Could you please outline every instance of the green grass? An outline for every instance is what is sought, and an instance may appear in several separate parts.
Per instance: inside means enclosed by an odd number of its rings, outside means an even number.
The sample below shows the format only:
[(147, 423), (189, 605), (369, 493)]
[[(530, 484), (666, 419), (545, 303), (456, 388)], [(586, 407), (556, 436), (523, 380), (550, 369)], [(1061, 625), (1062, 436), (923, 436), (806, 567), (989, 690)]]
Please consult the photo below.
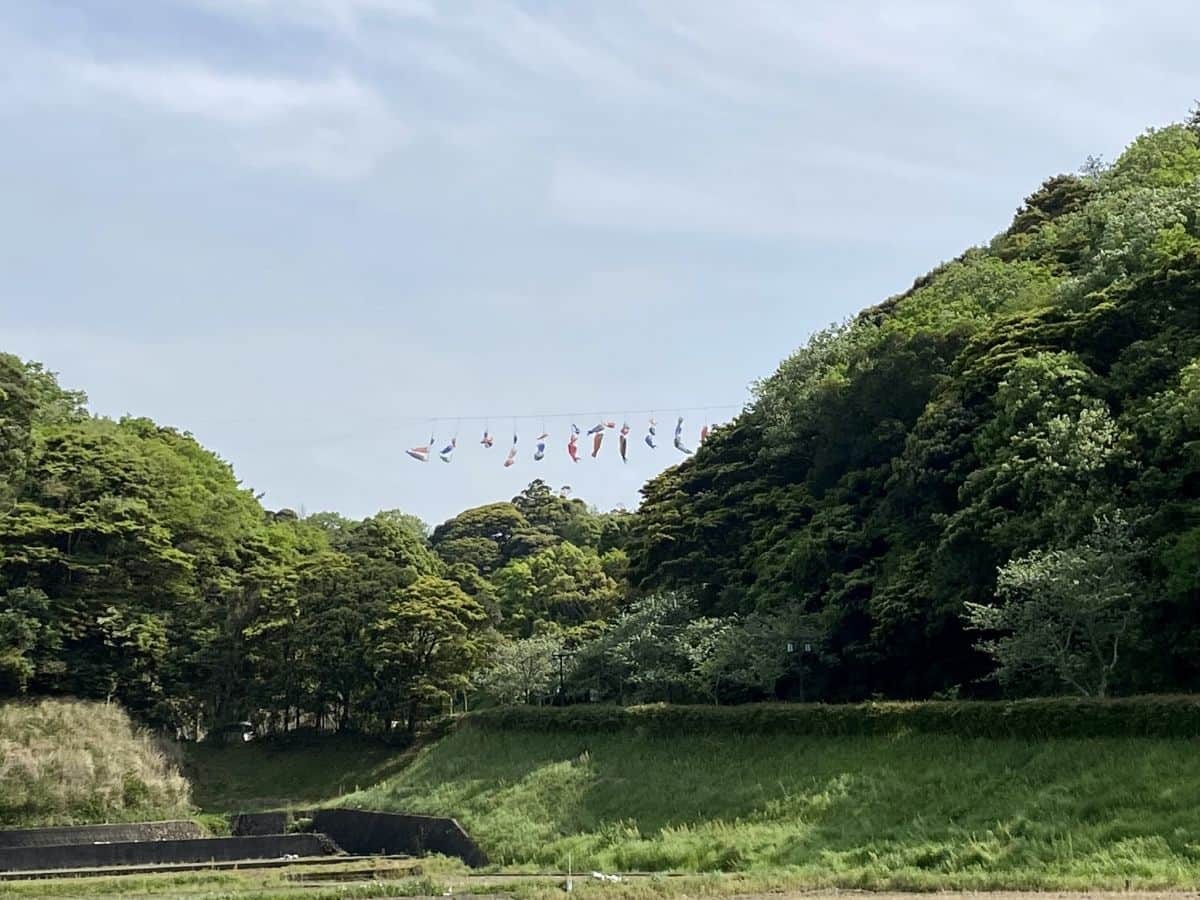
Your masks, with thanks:
[(60, 825), (186, 817), (190, 811), (187, 783), (154, 738), (135, 729), (124, 711), (113, 705), (61, 700), (45, 700), (35, 703), (0, 703), (0, 827)]
[(402, 769), (410, 757), (395, 748), (378, 741), (356, 736), (329, 736), (299, 741), (268, 741), (239, 745), (190, 744), (183, 747), (183, 769), (193, 786), (193, 800), (206, 813), (232, 813), (320, 805), (339, 796), (390, 778)]
[[(1200, 741), (1181, 738), (964, 738), (938, 733), (851, 735), (669, 733), (631, 727), (573, 733), (469, 724), (415, 754), (357, 737), (184, 749), (185, 769), (204, 814), (332, 804), (456, 816), (499, 866), (509, 871), (600, 871), (690, 872), (689, 877), (579, 887), (582, 892), (645, 898), (807, 888), (940, 889), (1154, 889), (1191, 887), (1200, 881)], [(148, 737), (135, 733), (118, 709), (92, 704), (52, 703), (0, 706), (0, 823), (16, 824), (156, 818), (187, 814), (186, 783)], [(0, 896), (92, 896), (106, 893), (183, 896), (382, 896), (418, 892), (422, 883), (393, 877), (374, 885), (302, 885), (279, 874), (197, 873), (183, 875), (0, 886)], [(495, 887), (517, 897), (540, 897), (558, 890), (544, 879)], [(128, 793), (131, 778), (145, 786)]]
[(562, 869), (570, 857), (576, 870), (782, 873), (804, 885), (904, 889), (967, 888), (1070, 888), (1187, 886), (1200, 881), (1200, 745), (1184, 739), (963, 740), (940, 734), (889, 737), (711, 736), (639, 736), (635, 733), (577, 734), (496, 731), (467, 727), (423, 751), (411, 766), (374, 787), (349, 795), (342, 802), (369, 808), (455, 815), (499, 865)]
[(446, 888), (440, 868), (455, 872), (455, 868), (423, 865), (415, 870), (410, 864), (379, 860), (370, 864), (358, 862), (335, 866), (291, 866), (284, 869), (204, 871), (89, 878), (70, 878), (5, 882), (0, 884), (0, 898), (90, 898), (110, 896), (192, 898), (196, 900), (219, 900), (224, 897), (254, 900), (288, 900), (301, 897), (316, 900), (422, 896), (441, 896)]

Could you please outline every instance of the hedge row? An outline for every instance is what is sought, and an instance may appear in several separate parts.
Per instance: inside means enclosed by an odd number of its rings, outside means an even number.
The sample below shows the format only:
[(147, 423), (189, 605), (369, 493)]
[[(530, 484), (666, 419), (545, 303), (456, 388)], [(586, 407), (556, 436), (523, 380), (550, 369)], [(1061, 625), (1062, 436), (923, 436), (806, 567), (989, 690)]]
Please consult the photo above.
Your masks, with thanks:
[(1200, 736), (1200, 696), (1155, 696), (1116, 699), (1054, 698), (1006, 702), (972, 701), (882, 702), (853, 705), (797, 704), (753, 704), (738, 706), (655, 705), (632, 707), (585, 705), (561, 707), (518, 706), (484, 710), (465, 715), (465, 725), (496, 730), (591, 732), (627, 730), (649, 735), (703, 734), (707, 733), (835, 735), (894, 735), (908, 732), (950, 734), (968, 738), (1131, 737), (1191, 738)]

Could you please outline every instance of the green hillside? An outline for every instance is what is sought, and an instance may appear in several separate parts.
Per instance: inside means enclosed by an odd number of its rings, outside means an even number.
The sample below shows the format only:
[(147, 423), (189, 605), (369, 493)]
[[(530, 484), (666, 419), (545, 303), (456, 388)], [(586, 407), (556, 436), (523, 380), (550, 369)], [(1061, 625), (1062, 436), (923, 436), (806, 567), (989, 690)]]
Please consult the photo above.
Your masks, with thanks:
[(53, 825), (148, 820), (187, 816), (190, 812), (188, 783), (152, 738), (134, 728), (127, 714), (116, 705), (55, 700), (0, 704), (0, 827)]
[(541, 869), (606, 870), (740, 871), (781, 874), (798, 883), (872, 888), (1122, 887), (1127, 879), (1141, 887), (1195, 884), (1200, 875), (1200, 758), (1193, 740), (1119, 738), (1034, 740), (968, 739), (926, 734), (861, 737), (819, 737), (788, 735), (652, 735), (629, 731), (582, 734), (464, 728), (424, 751), (410, 769), (340, 802), (374, 808), (455, 815), (498, 863)]
[[(1027, 197), (1006, 230), (917, 279), (909, 290), (813, 337), (758, 384), (745, 411), (684, 462), (649, 481), (627, 545), (632, 585), (644, 592), (676, 591), (693, 599), (696, 614), (736, 623), (731, 635), (785, 631), (813, 642), (805, 689), (823, 700), (1082, 693), (1140, 693), (1200, 690), (1200, 568), (1200, 118), (1197, 112), (1188, 123), (1146, 131), (1109, 166), (1091, 164), (1081, 173), (1051, 177)], [(783, 693), (777, 682), (732, 668), (742, 682), (724, 686), (722, 703), (758, 689)], [(744, 640), (742, 652), (771, 663), (781, 641)], [(1051, 637), (1074, 632), (1060, 653)]]

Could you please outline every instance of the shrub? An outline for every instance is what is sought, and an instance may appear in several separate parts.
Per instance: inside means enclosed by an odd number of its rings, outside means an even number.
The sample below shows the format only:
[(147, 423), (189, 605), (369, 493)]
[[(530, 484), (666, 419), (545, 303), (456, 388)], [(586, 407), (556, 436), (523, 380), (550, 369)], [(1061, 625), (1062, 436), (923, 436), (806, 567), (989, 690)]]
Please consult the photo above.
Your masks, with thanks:
[(956, 701), (887, 702), (842, 705), (770, 703), (735, 706), (658, 705), (622, 707), (608, 705), (553, 707), (518, 706), (483, 710), (465, 715), (465, 723), (483, 729), (580, 732), (632, 730), (648, 734), (696, 734), (711, 733), (835, 735), (885, 735), (909, 732), (946, 734), (969, 738), (1154, 737), (1190, 738), (1200, 736), (1200, 697), (1188, 695), (1105, 699), (1068, 697), (1021, 700), (1008, 702)]

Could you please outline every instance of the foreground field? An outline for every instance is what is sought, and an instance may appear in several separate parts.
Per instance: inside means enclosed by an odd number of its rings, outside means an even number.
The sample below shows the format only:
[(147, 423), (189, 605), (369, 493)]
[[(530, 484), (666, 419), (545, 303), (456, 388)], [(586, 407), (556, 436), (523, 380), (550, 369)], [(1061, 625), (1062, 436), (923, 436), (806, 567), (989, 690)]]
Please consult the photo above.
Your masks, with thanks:
[(42, 880), (0, 882), (0, 898), (89, 898), (111, 896), (134, 897), (211, 898), (245, 898), (249, 900), (280, 900), (284, 898), (303, 897), (313, 900), (419, 896), (441, 896), (449, 886), (445, 880), (405, 862), (378, 861), (369, 865), (360, 862), (318, 867), (295, 865), (284, 869), (253, 871), (207, 871), (87, 878), (58, 878)]
[[(191, 807), (185, 781), (149, 739), (133, 731), (115, 708), (78, 704), (0, 707), (5, 756), (0, 767), (0, 815), (7, 824), (209, 814), (268, 808), (336, 805), (456, 816), (496, 864), (483, 880), (454, 862), (422, 860), (423, 874), (350, 870), (327, 887), (336, 865), (317, 880), (276, 873), (199, 873), (0, 885), (0, 896), (318, 896), (395, 896), (439, 890), (465, 891), (531, 895), (560, 891), (557, 872), (649, 873), (618, 884), (584, 881), (578, 890), (636, 897), (856, 888), (876, 890), (1016, 890), (1179, 889), (1200, 884), (1200, 757), (1194, 737), (1052, 737), (1040, 723), (1037, 736), (956, 736), (893, 723), (891, 733), (815, 734), (798, 729), (808, 713), (744, 710), (736, 714), (681, 710), (678, 727), (631, 715), (600, 728), (588, 726), (577, 710), (522, 724), (476, 718), (416, 753), (353, 737), (182, 749), (183, 768), (193, 785)], [(1156, 706), (1147, 721), (1166, 734), (1182, 733), (1184, 726)], [(837, 710), (853, 726), (877, 721), (880, 709)], [(983, 728), (985, 719), (952, 717), (936, 727)], [(1090, 720), (1081, 712), (1053, 726), (1068, 734)], [(775, 713), (798, 717), (788, 733), (771, 732)], [(1012, 712), (990, 706), (985, 713), (1011, 725)]]
[(467, 727), (428, 748), (399, 775), (339, 801), (363, 807), (456, 815), (497, 864), (562, 871), (570, 860), (576, 870), (784, 873), (805, 885), (889, 889), (1051, 889), (1191, 886), (1200, 881), (1200, 761), (1194, 741), (1159, 739), (966, 740), (934, 734), (885, 737), (721, 736), (640, 737), (633, 733), (585, 734), (489, 731)]
[[(132, 878), (72, 879), (0, 884), (0, 898), (91, 898), (108, 896), (189, 898), (195, 900), (286, 900), (303, 897), (311, 900), (362, 900), (366, 898), (466, 896), (546, 900), (563, 897), (565, 878), (558, 876), (479, 875), (436, 871), (427, 874), (381, 864), (369, 870), (350, 865), (339, 871), (313, 872), (300, 865), (272, 873), (224, 872), (194, 874), (186, 876), (141, 876)], [(715, 875), (668, 877), (657, 875), (630, 877), (619, 883), (598, 882), (587, 877), (573, 879), (573, 895), (582, 900), (677, 900), (706, 897), (735, 897), (739, 900), (830, 900), (847, 896), (842, 891), (810, 891), (794, 880), (730, 874)], [(938, 895), (941, 900), (1180, 900), (1197, 897), (1196, 891), (1126, 892), (947, 892)], [(912, 893), (882, 892), (871, 894), (873, 900), (915, 900)]]

